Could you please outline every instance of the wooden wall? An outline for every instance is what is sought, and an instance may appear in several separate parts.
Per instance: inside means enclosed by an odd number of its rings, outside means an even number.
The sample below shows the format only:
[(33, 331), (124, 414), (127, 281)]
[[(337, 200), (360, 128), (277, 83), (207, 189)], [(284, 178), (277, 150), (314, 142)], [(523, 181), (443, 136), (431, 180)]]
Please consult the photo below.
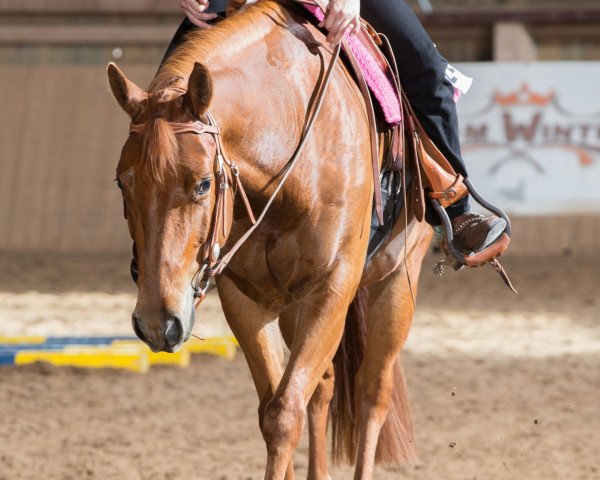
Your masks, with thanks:
[[(128, 120), (109, 92), (105, 69), (109, 61), (117, 60), (129, 77), (142, 86), (149, 83), (164, 51), (183, 16), (178, 3), (171, 0), (0, 0), (0, 163), (0, 251), (125, 252), (131, 248), (127, 228), (123, 219), (120, 194), (113, 181), (117, 161), (128, 130)], [(118, 61), (113, 54), (117, 49), (120, 53)]]
[[(30, 67), (5, 65), (0, 68), (0, 110), (2, 114), (0, 133), (0, 250), (39, 251), (123, 251), (129, 248), (127, 229), (123, 220), (120, 194), (113, 181), (120, 149), (127, 135), (128, 119), (120, 110), (108, 89), (104, 66), (46, 66)], [(128, 75), (142, 84), (148, 83), (152, 70), (146, 67), (127, 68)]]

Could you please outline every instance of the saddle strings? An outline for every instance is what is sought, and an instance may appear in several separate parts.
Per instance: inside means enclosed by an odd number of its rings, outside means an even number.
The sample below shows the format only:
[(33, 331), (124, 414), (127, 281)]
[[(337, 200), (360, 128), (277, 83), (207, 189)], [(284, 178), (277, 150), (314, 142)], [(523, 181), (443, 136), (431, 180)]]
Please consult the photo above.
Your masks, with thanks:
[[(404, 226), (404, 262), (407, 280), (408, 285), (414, 310), (416, 310), (416, 300), (415, 296), (408, 264), (408, 219), (406, 183), (406, 157), (403, 151), (402, 154), (401, 186), (403, 194)], [(394, 84), (396, 87), (401, 105), (403, 105), (403, 100), (406, 101), (401, 92), (400, 77), (395, 56), (392, 49), (391, 44), (387, 36), (381, 33), (377, 33), (381, 39), (383, 39), (389, 56), (390, 64), (393, 69)], [(404, 126), (402, 123), (402, 131), (399, 130), (398, 135), (404, 135)], [(404, 123), (404, 118), (401, 119)]]

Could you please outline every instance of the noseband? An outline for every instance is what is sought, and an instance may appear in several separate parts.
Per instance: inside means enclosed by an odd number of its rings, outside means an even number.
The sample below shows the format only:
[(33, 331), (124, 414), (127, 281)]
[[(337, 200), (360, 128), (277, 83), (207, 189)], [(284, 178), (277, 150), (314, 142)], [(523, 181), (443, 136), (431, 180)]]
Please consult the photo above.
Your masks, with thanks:
[[(275, 198), (284, 185), (302, 152), (320, 109), (336, 63), (339, 57), (341, 45), (337, 45), (334, 51), (325, 74), (320, 76), (315, 86), (307, 112), (302, 135), (294, 153), (285, 165), (282, 178), (268, 200), (259, 217), (255, 218), (240, 179), (238, 166), (225, 155), (223, 147), (220, 128), (210, 112), (206, 112), (207, 124), (199, 120), (187, 123), (167, 122), (175, 134), (193, 133), (199, 135), (209, 134), (213, 136), (216, 146), (214, 169), (217, 186), (216, 197), (209, 237), (200, 249), (199, 256), (202, 255), (202, 261), (192, 280), (192, 286), (197, 307), (204, 299), (212, 280), (224, 270), (233, 256), (256, 229), (264, 218)], [(234, 199), (238, 191), (242, 199), (249, 219), (252, 225), (222, 257), (221, 248), (226, 242), (230, 232), (232, 220), (231, 215)], [(130, 123), (130, 133), (144, 133), (146, 124)], [(187, 90), (176, 87), (169, 87), (183, 92)], [(234, 188), (230, 188), (233, 182)]]

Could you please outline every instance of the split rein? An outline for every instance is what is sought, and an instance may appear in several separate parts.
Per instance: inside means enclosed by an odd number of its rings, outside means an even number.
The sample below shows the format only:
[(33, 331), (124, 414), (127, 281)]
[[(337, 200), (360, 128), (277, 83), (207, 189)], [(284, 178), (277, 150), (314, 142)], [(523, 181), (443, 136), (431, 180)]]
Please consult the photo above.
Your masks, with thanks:
[[(167, 122), (175, 134), (190, 133), (200, 135), (208, 134), (213, 136), (216, 146), (214, 165), (217, 188), (214, 210), (208, 238), (200, 248), (199, 255), (204, 249), (202, 263), (192, 279), (193, 297), (194, 295), (196, 308), (204, 299), (213, 279), (225, 269), (235, 254), (258, 227), (266, 215), (276, 197), (288, 179), (304, 148), (323, 103), (326, 91), (330, 83), (333, 71), (340, 55), (341, 44), (337, 44), (334, 50), (326, 71), (322, 69), (312, 94), (300, 139), (295, 151), (283, 168), (284, 174), (258, 217), (255, 218), (240, 179), (238, 166), (228, 158), (223, 148), (221, 130), (211, 112), (206, 112), (207, 123), (200, 120), (192, 122)], [(225, 255), (221, 256), (221, 246), (218, 241), (221, 232), (229, 233), (229, 227), (226, 223), (227, 207), (232, 206), (235, 194), (239, 191), (252, 225), (236, 242)], [(145, 124), (130, 123), (130, 133), (144, 133)], [(229, 197), (230, 179), (235, 183), (235, 189)], [(319, 55), (325, 64), (322, 51), (318, 50)], [(176, 88), (183, 92), (187, 90)]]

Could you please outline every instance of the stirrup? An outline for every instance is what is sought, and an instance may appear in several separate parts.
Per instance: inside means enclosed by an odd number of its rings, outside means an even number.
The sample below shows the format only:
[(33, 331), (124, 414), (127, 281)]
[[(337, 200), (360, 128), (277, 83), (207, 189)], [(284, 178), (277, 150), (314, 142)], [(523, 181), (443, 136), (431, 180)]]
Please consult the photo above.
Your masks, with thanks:
[(446, 254), (446, 258), (438, 263), (434, 266), (434, 275), (441, 276), (444, 272), (444, 265), (448, 265), (457, 271), (465, 267), (473, 268), (489, 263), (500, 275), (502, 279), (510, 290), (517, 293), (504, 269), (496, 258), (502, 255), (510, 243), (511, 223), (507, 215), (499, 208), (486, 201), (475, 188), (469, 178), (464, 178), (463, 182), (470, 194), (481, 206), (505, 220), (506, 226), (503, 233), (491, 244), (479, 252), (476, 252), (469, 255), (465, 255), (458, 250), (453, 243), (454, 237), (451, 221), (445, 209), (438, 199), (432, 198), (431, 201), (442, 221), (442, 225), (444, 236), (442, 246)]

